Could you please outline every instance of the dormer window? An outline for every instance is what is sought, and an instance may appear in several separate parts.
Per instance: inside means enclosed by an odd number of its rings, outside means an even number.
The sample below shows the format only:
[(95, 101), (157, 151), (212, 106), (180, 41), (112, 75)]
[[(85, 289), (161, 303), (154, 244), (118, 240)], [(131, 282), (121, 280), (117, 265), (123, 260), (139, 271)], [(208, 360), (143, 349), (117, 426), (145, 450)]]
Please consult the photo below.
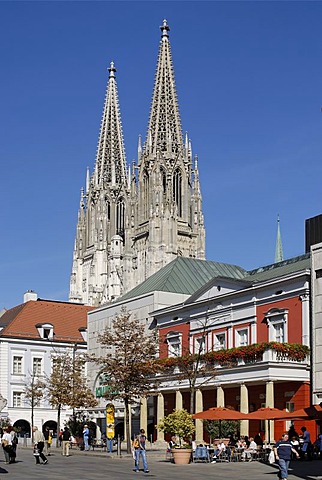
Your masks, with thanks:
[(80, 327), (79, 330), (80, 334), (81, 334), (84, 341), (85, 342), (87, 342), (87, 328), (85, 327)]
[(40, 337), (44, 339), (48, 339), (48, 340), (52, 341), (54, 337), (54, 328), (52, 324), (47, 323), (45, 324), (37, 324), (36, 327), (38, 331)]

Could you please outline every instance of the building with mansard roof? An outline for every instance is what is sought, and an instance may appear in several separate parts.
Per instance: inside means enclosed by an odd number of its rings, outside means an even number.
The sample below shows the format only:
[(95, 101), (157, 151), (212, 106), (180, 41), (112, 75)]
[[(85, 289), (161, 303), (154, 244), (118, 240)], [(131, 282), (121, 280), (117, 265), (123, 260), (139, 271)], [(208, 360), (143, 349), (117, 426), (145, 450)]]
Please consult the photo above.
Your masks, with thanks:
[(205, 259), (205, 234), (197, 155), (193, 159), (191, 143), (187, 136), (183, 138), (169, 37), (169, 27), (165, 19), (161, 27), (161, 36), (151, 108), (146, 139), (143, 146), (139, 137), (137, 164), (127, 165), (124, 145), (115, 66), (111, 63), (94, 170), (92, 175), (87, 173), (86, 188), (81, 193), (70, 283), (70, 300), (96, 306), (116, 299), (136, 286), (179, 256), (200, 259)]
[[(29, 291), (24, 295), (24, 303), (2, 312), (0, 319), (0, 363), (1, 367), (0, 384), (0, 395), (4, 400), (5, 405), (0, 414), (1, 418), (9, 418), (11, 423), (18, 431), (21, 436), (26, 435), (30, 436), (31, 430), (31, 407), (24, 395), (25, 388), (34, 376), (44, 381), (51, 375), (52, 363), (56, 355), (67, 351), (72, 355), (87, 351), (87, 314), (93, 307), (76, 304), (40, 299), (35, 292)], [(50, 405), (46, 398), (42, 398), (39, 403), (34, 409), (34, 424), (40, 429), (44, 429), (47, 425), (51, 430), (57, 431), (57, 410)], [(73, 411), (69, 409), (62, 407), (61, 414), (61, 424), (68, 420)]]

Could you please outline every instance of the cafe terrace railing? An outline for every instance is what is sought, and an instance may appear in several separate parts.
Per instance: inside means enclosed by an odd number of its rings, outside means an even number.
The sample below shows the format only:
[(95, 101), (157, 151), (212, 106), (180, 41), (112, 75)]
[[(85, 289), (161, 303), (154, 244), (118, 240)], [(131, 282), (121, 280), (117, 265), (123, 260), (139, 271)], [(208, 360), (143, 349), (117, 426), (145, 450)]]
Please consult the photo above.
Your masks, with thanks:
[(184, 367), (191, 365), (197, 362), (201, 365), (213, 366), (214, 368), (231, 367), (261, 362), (267, 362), (271, 361), (282, 362), (301, 362), (308, 361), (310, 352), (309, 347), (301, 344), (272, 342), (262, 342), (264, 343), (255, 344), (229, 349), (224, 349), (208, 352), (202, 355), (189, 355), (159, 359), (159, 361), (164, 371), (171, 371), (178, 372)]

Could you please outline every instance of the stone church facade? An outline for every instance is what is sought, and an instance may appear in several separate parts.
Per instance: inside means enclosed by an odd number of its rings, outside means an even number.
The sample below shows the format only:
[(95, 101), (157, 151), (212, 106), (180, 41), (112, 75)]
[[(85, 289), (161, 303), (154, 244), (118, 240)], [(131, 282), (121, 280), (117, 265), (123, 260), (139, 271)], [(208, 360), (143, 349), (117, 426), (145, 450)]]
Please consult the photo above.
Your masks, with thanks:
[(148, 278), (178, 256), (205, 259), (205, 231), (197, 156), (193, 157), (191, 143), (187, 135), (183, 138), (169, 37), (169, 27), (165, 19), (161, 27), (161, 38), (150, 115), (145, 143), (139, 138), (137, 163), (128, 166), (126, 160), (117, 87), (115, 66), (111, 62), (95, 165), (93, 175), (87, 173), (86, 188), (81, 192), (70, 286), (70, 301), (97, 306), (114, 300)]

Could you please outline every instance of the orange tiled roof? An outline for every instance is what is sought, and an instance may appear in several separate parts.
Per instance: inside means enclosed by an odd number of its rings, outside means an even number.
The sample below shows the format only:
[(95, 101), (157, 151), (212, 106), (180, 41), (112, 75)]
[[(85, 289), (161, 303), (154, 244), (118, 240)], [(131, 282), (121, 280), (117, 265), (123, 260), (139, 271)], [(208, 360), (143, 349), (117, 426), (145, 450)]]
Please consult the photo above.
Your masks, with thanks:
[(52, 324), (54, 332), (54, 341), (84, 342), (83, 338), (78, 328), (87, 327), (87, 312), (94, 309), (94, 307), (79, 305), (74, 303), (50, 301), (38, 299), (37, 301), (29, 301), (6, 311), (0, 318), (0, 326), (4, 327), (0, 334), (3, 337), (15, 337), (35, 339), (40, 339), (36, 324)]

